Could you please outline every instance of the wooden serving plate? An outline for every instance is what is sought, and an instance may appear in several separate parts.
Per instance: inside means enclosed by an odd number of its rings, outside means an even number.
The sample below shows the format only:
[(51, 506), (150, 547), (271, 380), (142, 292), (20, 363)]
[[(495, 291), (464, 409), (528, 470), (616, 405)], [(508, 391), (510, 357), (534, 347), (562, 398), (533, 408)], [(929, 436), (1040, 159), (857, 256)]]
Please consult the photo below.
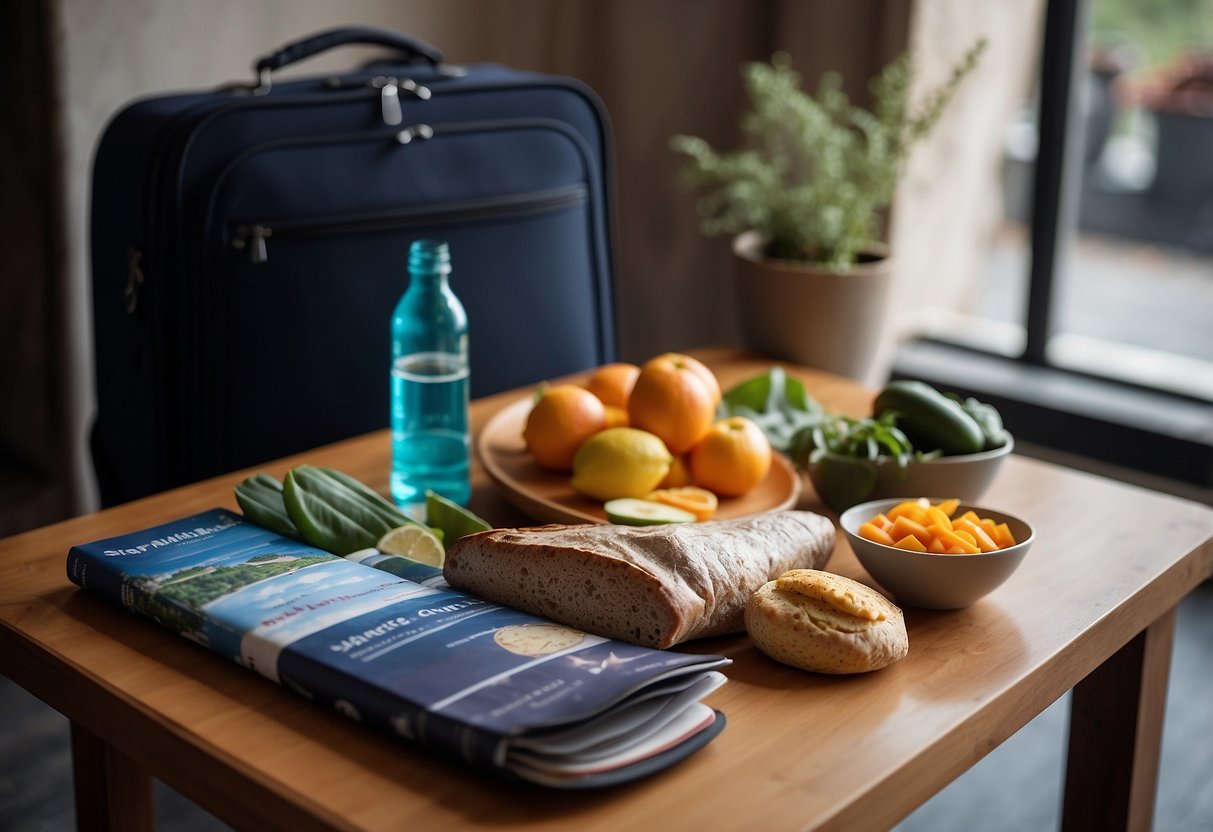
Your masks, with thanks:
[[(527, 397), (505, 407), (491, 418), (477, 440), (477, 451), (488, 474), (514, 506), (538, 521), (554, 523), (608, 523), (601, 503), (576, 493), (569, 485), (570, 474), (546, 471), (537, 466), (525, 447), (522, 434), (533, 400)], [(802, 482), (797, 471), (783, 455), (775, 452), (767, 479), (742, 497), (721, 498), (715, 519), (735, 518), (768, 511), (793, 508), (799, 499)]]

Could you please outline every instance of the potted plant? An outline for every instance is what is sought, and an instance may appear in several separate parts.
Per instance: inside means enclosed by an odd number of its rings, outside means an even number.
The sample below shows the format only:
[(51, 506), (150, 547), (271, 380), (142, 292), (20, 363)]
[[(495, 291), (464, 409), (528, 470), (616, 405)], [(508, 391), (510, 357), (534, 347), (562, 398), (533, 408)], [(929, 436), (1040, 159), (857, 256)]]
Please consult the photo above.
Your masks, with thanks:
[(729, 152), (716, 151), (700, 138), (678, 134), (671, 141), (672, 148), (688, 157), (681, 175), (688, 186), (705, 192), (699, 204), (706, 235), (733, 234), (736, 259), (736, 301), (742, 332), (749, 346), (767, 354), (865, 380), (876, 356), (892, 271), (892, 256), (879, 237), (911, 147), (930, 133), (964, 77), (972, 71), (986, 43), (982, 39), (966, 54), (943, 85), (927, 94), (919, 107), (911, 108), (908, 100), (913, 74), (908, 52), (896, 59), (871, 82), (873, 105), (870, 111), (851, 104), (836, 72), (823, 75), (816, 97), (805, 93), (787, 55), (779, 52), (769, 61), (743, 64), (742, 75), (751, 107), (739, 121), (747, 146)]

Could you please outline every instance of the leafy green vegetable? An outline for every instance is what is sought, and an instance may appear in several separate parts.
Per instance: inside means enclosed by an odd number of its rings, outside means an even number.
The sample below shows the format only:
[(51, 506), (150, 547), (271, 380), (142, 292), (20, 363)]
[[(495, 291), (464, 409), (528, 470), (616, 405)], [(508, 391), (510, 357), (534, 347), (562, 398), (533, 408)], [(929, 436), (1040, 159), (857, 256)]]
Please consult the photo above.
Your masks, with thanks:
[(283, 486), (283, 496), (286, 510), (296, 528), (308, 543), (339, 555), (345, 555), (364, 548), (372, 548), (385, 533), (399, 526), (416, 522), (378, 494), (353, 478), (335, 470), (304, 465), (294, 468), (286, 476)]
[(775, 366), (766, 373), (739, 383), (723, 395), (717, 418), (744, 416), (757, 424), (767, 437), (774, 449), (783, 452), (788, 452), (793, 436), (799, 431), (818, 424), (825, 415), (823, 407), (809, 395), (800, 381), (789, 377), (781, 367)]
[(818, 493), (825, 504), (836, 511), (841, 511), (869, 498), (878, 480), (877, 460), (892, 458), (903, 469), (911, 460), (938, 457), (938, 451), (925, 454), (915, 451), (910, 441), (896, 425), (897, 412), (887, 411), (874, 418), (856, 418), (830, 413), (819, 425), (800, 431), (794, 438), (789, 455), (797, 466), (808, 471)]
[(339, 486), (343, 486), (355, 495), (363, 499), (368, 510), (373, 512), (384, 521), (392, 524), (390, 528), (416, 522), (413, 518), (403, 513), (396, 505), (356, 479), (338, 470), (329, 468), (316, 469), (334, 481)]
[(298, 540), (302, 538), (287, 512), (283, 497), (283, 486), (277, 479), (263, 472), (259, 472), (240, 483), (235, 489), (235, 497), (245, 516), (252, 522), (283, 536)]
[(916, 454), (912, 443), (896, 425), (897, 413), (887, 411), (876, 417), (855, 418), (837, 414), (829, 414), (816, 425), (802, 430), (793, 438), (790, 455), (794, 462), (804, 468), (828, 454), (870, 460), (886, 457), (894, 458), (902, 468), (912, 459), (935, 455)]

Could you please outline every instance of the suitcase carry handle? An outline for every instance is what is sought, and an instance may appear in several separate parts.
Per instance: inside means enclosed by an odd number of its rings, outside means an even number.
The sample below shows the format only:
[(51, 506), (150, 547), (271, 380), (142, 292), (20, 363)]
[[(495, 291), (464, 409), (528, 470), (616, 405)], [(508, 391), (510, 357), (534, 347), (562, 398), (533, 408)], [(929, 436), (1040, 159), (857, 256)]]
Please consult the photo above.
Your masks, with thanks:
[(333, 48), (349, 44), (363, 44), (384, 46), (397, 50), (411, 61), (418, 58), (435, 66), (442, 64), (445, 58), (440, 50), (424, 41), (392, 30), (374, 27), (339, 27), (307, 36), (283, 46), (256, 60), (254, 67), (258, 77), (259, 86), (256, 92), (263, 94), (271, 88), (271, 72)]

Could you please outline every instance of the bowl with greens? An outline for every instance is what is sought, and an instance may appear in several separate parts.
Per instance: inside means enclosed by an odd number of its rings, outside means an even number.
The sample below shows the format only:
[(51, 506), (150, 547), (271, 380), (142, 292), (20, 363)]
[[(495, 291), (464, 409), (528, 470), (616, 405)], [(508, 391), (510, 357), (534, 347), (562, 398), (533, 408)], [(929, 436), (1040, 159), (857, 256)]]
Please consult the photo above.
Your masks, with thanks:
[(872, 416), (860, 418), (828, 413), (815, 424), (799, 430), (792, 440), (787, 453), (805, 471), (824, 504), (839, 513), (862, 501), (927, 494), (946, 494), (971, 502), (980, 499), (995, 478), (1005, 458), (1013, 451), (1014, 440), (1004, 427), (998, 411), (990, 404), (941, 392), (921, 381), (901, 380), (890, 382), (875, 399)]
[(808, 476), (823, 503), (838, 513), (867, 500), (945, 493), (970, 502), (978, 500), (994, 480), (1005, 458), (1013, 451), (1014, 442), (994, 405), (940, 391), (920, 380), (894, 380), (877, 394), (870, 416), (856, 417), (830, 412), (810, 395), (803, 383), (776, 366), (768, 372), (742, 382), (724, 394), (720, 416), (744, 415), (762, 427), (774, 449), (785, 454)]

